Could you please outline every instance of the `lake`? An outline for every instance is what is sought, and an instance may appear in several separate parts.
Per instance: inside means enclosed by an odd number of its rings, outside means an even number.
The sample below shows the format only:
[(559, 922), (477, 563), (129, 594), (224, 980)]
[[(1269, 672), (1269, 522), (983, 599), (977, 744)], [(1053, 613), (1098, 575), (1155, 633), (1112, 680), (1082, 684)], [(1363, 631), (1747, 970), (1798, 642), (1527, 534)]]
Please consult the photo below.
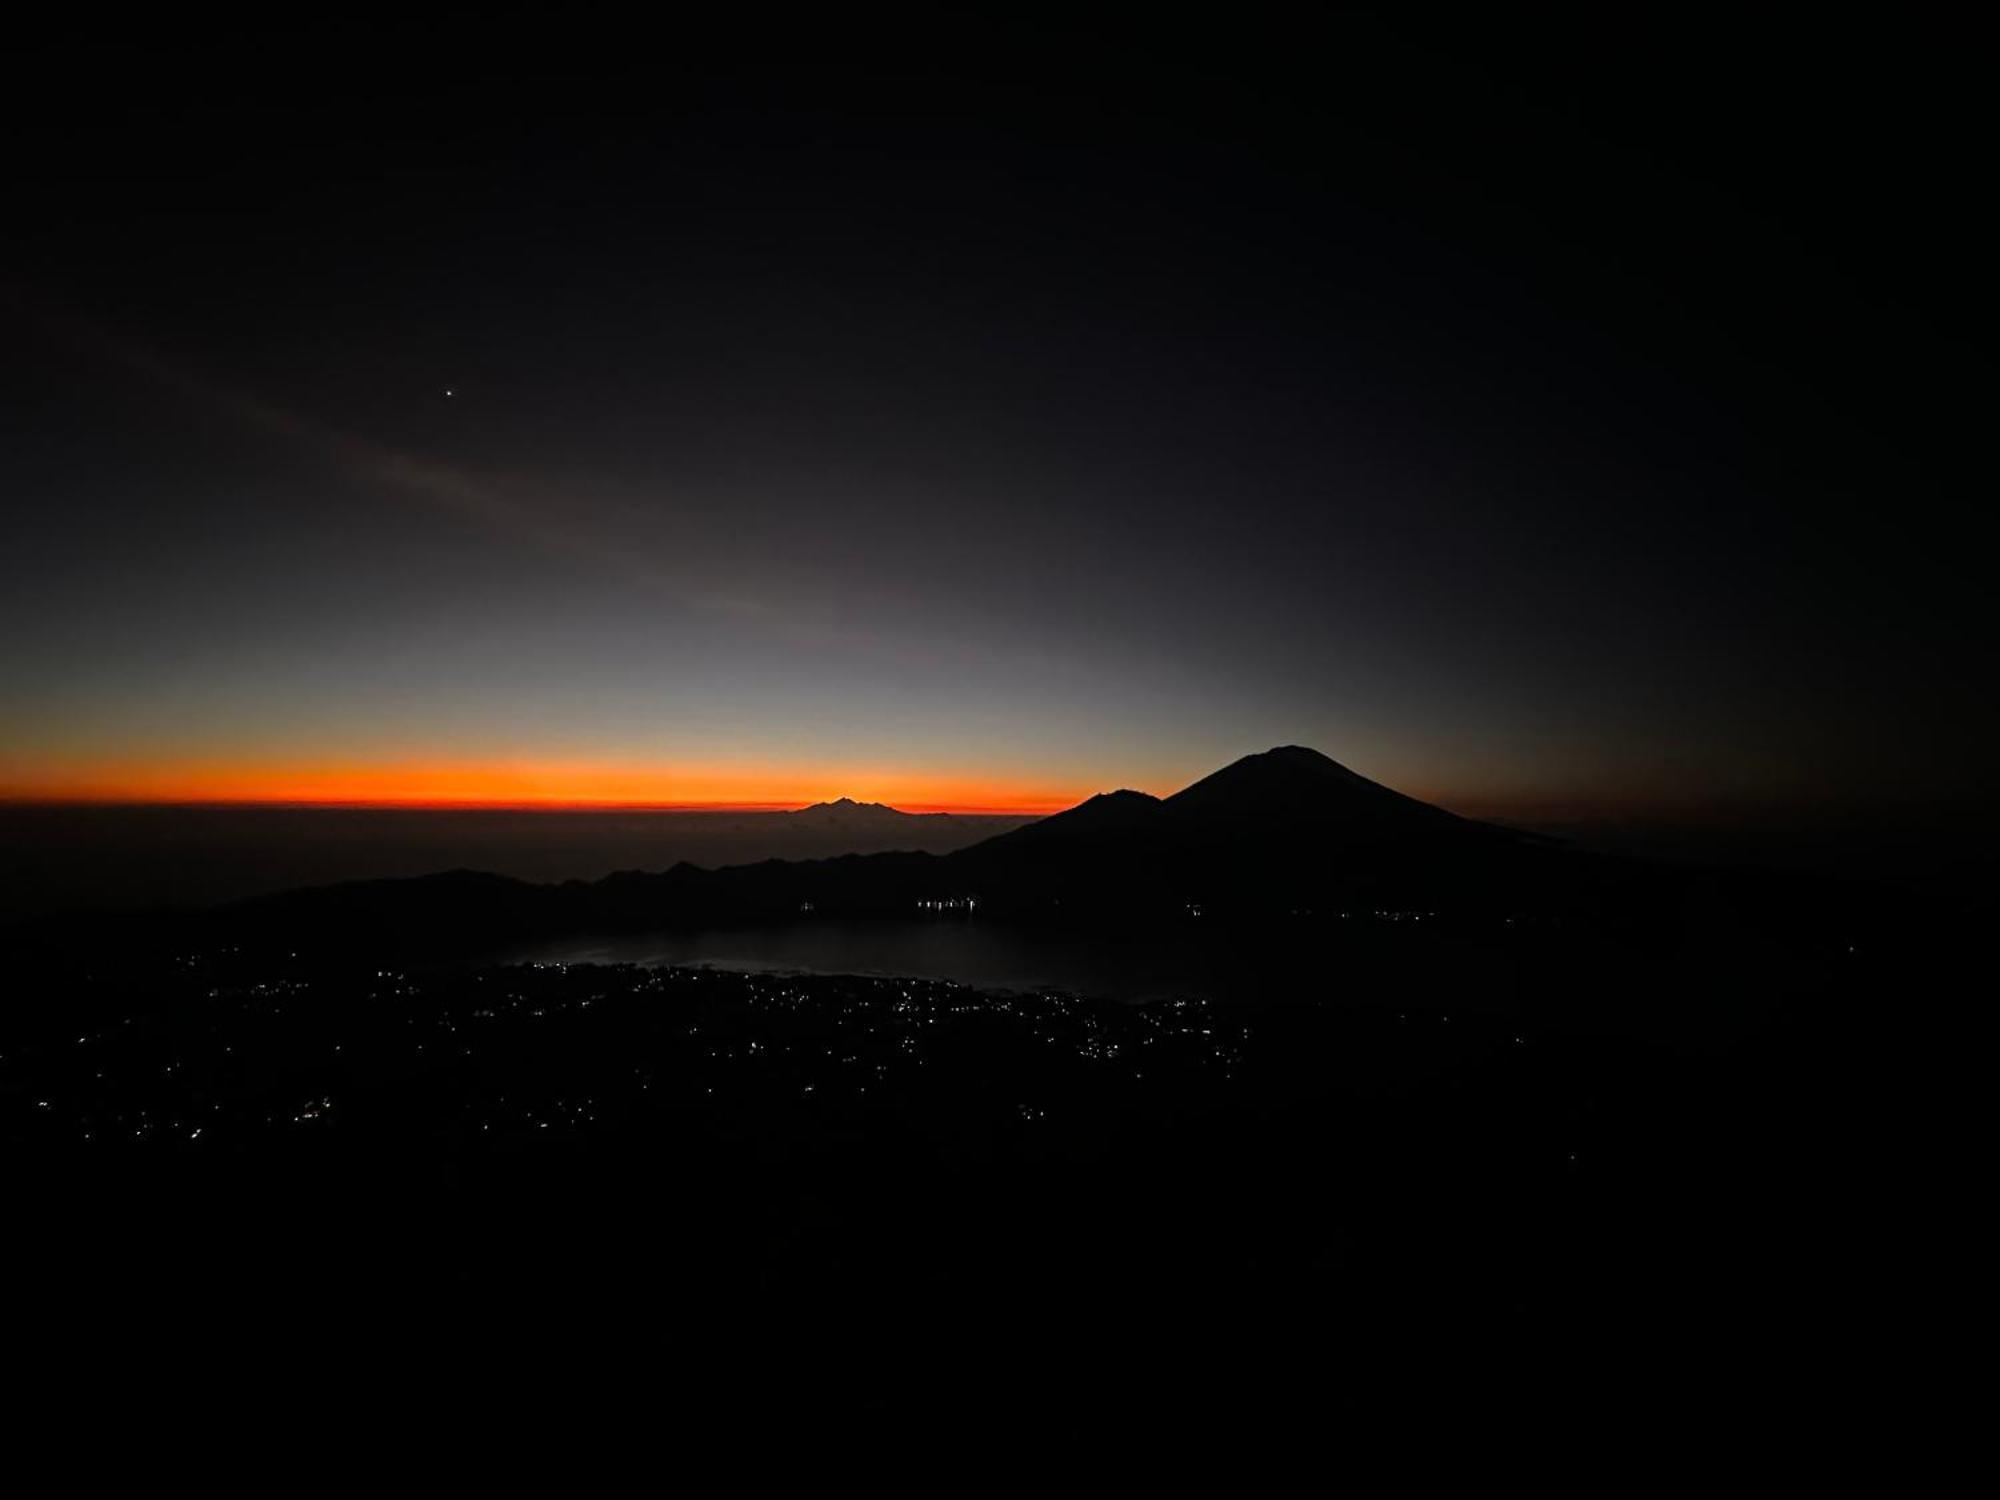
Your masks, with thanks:
[(524, 945), (499, 954), (502, 961), (575, 964), (702, 965), (738, 971), (876, 975), (946, 980), (984, 989), (1032, 991), (1050, 989), (1131, 1002), (1179, 996), (1221, 1000), (1267, 998), (1280, 989), (1311, 992), (1314, 998), (1380, 996), (1384, 964), (1392, 962), (1400, 982), (1426, 988), (1457, 980), (1491, 993), (1496, 956), (1459, 945), (1371, 927), (1346, 934), (1322, 924), (1241, 928), (1193, 920), (1170, 928), (1086, 933), (1064, 928), (958, 918), (930, 920), (801, 920), (762, 925), (581, 937)]

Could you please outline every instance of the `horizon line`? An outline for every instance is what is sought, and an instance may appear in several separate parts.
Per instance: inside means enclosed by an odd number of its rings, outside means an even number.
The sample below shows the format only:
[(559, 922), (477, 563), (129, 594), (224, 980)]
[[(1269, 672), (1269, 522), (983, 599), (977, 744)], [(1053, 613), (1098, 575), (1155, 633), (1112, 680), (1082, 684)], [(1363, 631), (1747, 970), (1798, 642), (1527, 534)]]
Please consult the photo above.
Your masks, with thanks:
[[(0, 808), (140, 808), (193, 810), (458, 811), (685, 813), (796, 813), (836, 803), (843, 798), (754, 801), (670, 801), (560, 797), (532, 798), (379, 798), (241, 797), (51, 796), (0, 793)], [(898, 804), (847, 796), (848, 801), (913, 816), (1043, 817), (1076, 805), (1069, 802), (994, 804), (903, 802)]]

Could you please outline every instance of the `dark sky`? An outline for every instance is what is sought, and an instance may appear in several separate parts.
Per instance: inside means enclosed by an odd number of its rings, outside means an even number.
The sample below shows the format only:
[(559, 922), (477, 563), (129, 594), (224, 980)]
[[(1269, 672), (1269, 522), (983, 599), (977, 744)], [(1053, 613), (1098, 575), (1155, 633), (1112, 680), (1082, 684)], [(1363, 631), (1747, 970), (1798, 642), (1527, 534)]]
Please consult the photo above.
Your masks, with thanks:
[(105, 37), (78, 24), (16, 42), (3, 110), (12, 168), (1, 243), (0, 793), (35, 795), (498, 797), (780, 801), (849, 793), (912, 805), (1050, 805), (1117, 784), (1167, 792), (1247, 750), (1307, 742), (1388, 783), (1468, 811), (1899, 809), (1980, 799), (1993, 748), (1983, 490), (1952, 463), (1984, 378), (1947, 287), (1970, 261), (1966, 37), (1670, 11), (1528, 21), (1407, 9), (1310, 22), (927, 23), (802, 34), (778, 22), (625, 31), (568, 11)]

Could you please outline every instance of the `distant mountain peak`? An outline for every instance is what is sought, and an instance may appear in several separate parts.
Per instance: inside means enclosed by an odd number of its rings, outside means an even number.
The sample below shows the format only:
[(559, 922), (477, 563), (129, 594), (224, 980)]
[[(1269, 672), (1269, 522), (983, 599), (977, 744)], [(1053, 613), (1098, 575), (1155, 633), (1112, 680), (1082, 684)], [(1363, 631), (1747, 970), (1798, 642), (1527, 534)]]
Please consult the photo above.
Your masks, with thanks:
[(906, 816), (898, 810), (883, 804), (871, 802), (859, 802), (845, 795), (833, 801), (816, 803), (798, 811), (805, 813), (849, 813), (888, 814), (896, 816)]

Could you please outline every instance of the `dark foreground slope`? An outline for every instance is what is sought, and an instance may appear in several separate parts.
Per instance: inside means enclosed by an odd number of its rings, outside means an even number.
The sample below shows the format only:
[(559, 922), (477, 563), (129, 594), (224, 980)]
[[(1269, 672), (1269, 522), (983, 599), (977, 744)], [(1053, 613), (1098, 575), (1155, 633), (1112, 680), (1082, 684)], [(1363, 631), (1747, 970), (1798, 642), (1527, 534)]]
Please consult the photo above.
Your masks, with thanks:
[(440, 1420), (462, 1400), (607, 1383), (629, 1399), (726, 1406), (789, 1424), (801, 1410), (890, 1424), (1131, 1418), (1324, 1423), (1371, 1400), (1460, 1426), (1469, 1410), (1575, 1423), (1671, 1421), (1694, 1390), (1711, 1413), (1816, 1400), (1848, 1335), (1824, 1311), (1848, 1286), (1840, 1218), (1870, 1169), (1844, 1114), (1840, 1066), (1865, 971), (1837, 971), (1808, 998), (1715, 1045), (1669, 1047), (1434, 993), (1335, 1005), (1310, 992), (1249, 1006), (1108, 1006), (1064, 996), (995, 996), (924, 982), (621, 969), (340, 970), (203, 951), (155, 974), (77, 968), (69, 1029), (12, 1033), (0, 1055), (0, 1139), (8, 1154), (19, 1295), (9, 1337), (48, 1381), (86, 1381), (108, 1364), (163, 1390), (232, 1391), (261, 1371), (284, 1393), (420, 1388)]

